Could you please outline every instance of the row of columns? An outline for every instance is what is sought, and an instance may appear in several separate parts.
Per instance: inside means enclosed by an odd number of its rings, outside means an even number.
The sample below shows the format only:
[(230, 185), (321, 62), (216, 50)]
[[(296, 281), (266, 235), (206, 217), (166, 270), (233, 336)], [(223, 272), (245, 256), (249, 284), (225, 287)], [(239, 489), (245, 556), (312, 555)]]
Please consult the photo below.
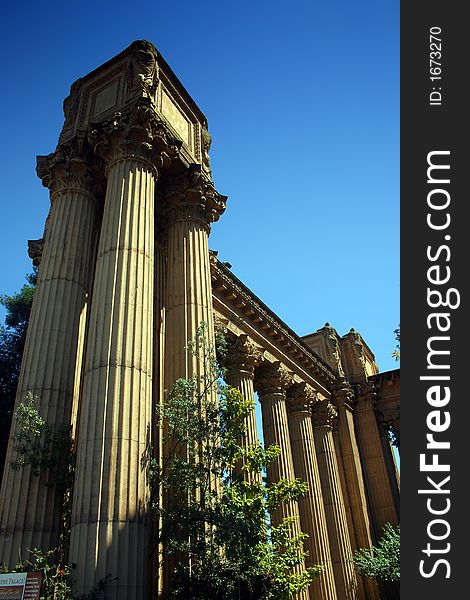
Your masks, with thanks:
[[(353, 550), (371, 546), (379, 537), (375, 532), (387, 522), (398, 524), (398, 516), (391, 482), (385, 470), (380, 434), (376, 419), (371, 390), (363, 387), (355, 391), (346, 381), (339, 381), (332, 391), (332, 401), (318, 399), (318, 393), (307, 383), (294, 383), (293, 377), (281, 363), (263, 363), (261, 351), (243, 334), (233, 344), (229, 355), (228, 384), (239, 389), (247, 399), (254, 401), (256, 389), (261, 404), (263, 433), (265, 445), (278, 444), (282, 450), (281, 456), (268, 469), (268, 481), (298, 478), (308, 483), (310, 492), (304, 497), (280, 508), (271, 516), (274, 525), (287, 515), (299, 516), (299, 527), (309, 536), (304, 545), (308, 553), (307, 565), (321, 563), (324, 567), (321, 577), (310, 586), (309, 598), (316, 600), (332, 599), (379, 599), (379, 591), (375, 580), (361, 578), (355, 574), (352, 560)], [(253, 410), (246, 424), (246, 446), (257, 442), (256, 417)]]
[[(277, 525), (287, 516), (298, 516), (293, 533), (305, 532), (309, 535), (304, 545), (308, 555), (305, 565), (322, 564), (324, 568), (320, 578), (313, 583), (303, 597), (318, 600), (330, 600), (356, 598), (356, 582), (338, 468), (332, 433), (336, 410), (329, 401), (318, 402), (316, 391), (307, 383), (295, 383), (291, 374), (279, 363), (261, 365), (261, 354), (246, 336), (242, 336), (235, 342), (229, 357), (228, 384), (239, 389), (247, 399), (254, 401), (255, 388), (259, 395), (262, 412), (262, 423), (265, 446), (277, 445), (282, 449), (281, 456), (267, 469), (268, 481), (276, 482), (282, 479), (299, 479), (308, 483), (309, 490), (306, 496), (282, 505), (271, 516), (272, 525)], [(258, 442), (255, 413), (254, 409), (247, 418), (245, 444), (249, 446)]]

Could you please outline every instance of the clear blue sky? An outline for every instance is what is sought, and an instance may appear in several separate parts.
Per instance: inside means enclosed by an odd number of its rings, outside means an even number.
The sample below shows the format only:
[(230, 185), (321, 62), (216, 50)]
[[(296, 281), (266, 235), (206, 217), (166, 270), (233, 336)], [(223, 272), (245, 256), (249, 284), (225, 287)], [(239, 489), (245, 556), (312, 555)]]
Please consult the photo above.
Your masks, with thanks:
[(63, 122), (62, 103), (71, 83), (127, 47), (135, 38), (153, 41), (207, 117), (213, 138), (211, 153), (214, 180), (218, 191), (229, 196), (226, 213), (213, 228), (210, 247), (219, 251), (219, 259), (231, 262), (233, 272), (301, 336), (330, 322), (342, 336), (352, 327), (361, 332), (376, 355), (381, 371), (397, 367), (390, 354), (395, 344), (393, 332), (399, 322), (399, 0), (262, 1), (136, 2), (84, 2), (7, 3), (3, 8), (0, 43), (3, 91), (1, 95), (2, 135), (0, 168), (2, 180), (0, 293), (12, 293), (20, 288), (31, 264), (27, 256), (27, 239), (40, 237), (48, 208), (48, 194), (35, 174), (35, 155), (53, 152)]

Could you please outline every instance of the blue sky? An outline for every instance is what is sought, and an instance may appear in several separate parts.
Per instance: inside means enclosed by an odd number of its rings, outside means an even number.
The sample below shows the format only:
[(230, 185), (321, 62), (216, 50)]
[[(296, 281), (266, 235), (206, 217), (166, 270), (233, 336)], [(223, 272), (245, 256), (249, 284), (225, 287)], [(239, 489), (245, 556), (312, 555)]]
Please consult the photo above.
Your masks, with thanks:
[(152, 40), (208, 118), (213, 140), (211, 152), (214, 181), (219, 192), (230, 196), (226, 212), (213, 229), (210, 246), (219, 252), (219, 259), (231, 262), (233, 272), (300, 335), (308, 334), (329, 322), (343, 335), (353, 326), (372, 348), (382, 371), (397, 367), (390, 354), (395, 344), (393, 332), (399, 322), (399, 0), (381, 2), (336, 0), (325, 1), (191, 2), (84, 2), (9, 3), (3, 9), (0, 42), (3, 92), (0, 96), (3, 138), (0, 148), (2, 234), (0, 238), (0, 293), (12, 293), (21, 287), (31, 264), (27, 256), (27, 239), (40, 237), (48, 208), (48, 194), (35, 174), (35, 155), (53, 152), (63, 122), (62, 103), (71, 83), (122, 50), (136, 39)]

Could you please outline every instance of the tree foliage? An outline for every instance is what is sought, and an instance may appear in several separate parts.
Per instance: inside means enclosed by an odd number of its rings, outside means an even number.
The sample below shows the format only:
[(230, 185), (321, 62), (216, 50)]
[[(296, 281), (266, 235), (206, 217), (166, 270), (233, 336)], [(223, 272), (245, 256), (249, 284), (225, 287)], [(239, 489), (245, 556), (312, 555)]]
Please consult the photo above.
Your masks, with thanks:
[(2, 471), (10, 428), (22, 358), (31, 308), (37, 280), (37, 268), (33, 273), (26, 276), (27, 282), (17, 294), (0, 296), (0, 303), (6, 308), (5, 324), (0, 326), (0, 475)]
[[(217, 365), (214, 348), (206, 341), (206, 327), (201, 326), (193, 343), (189, 344), (189, 351), (197, 360), (199, 374), (191, 379), (179, 379), (169, 392), (165, 404), (158, 410), (158, 420), (166, 426), (165, 443), (166, 447), (165, 458), (160, 464), (154, 459), (148, 459), (148, 465), (154, 498), (153, 513), (162, 524), (155, 544), (164, 544), (165, 559), (174, 563), (171, 591), (166, 596), (171, 599), (258, 600), (264, 599), (288, 600), (307, 587), (320, 572), (322, 567), (303, 568), (304, 557), (303, 544), (306, 534), (294, 535), (294, 517), (286, 518), (276, 527), (271, 527), (267, 516), (281, 504), (296, 499), (307, 492), (307, 484), (295, 480), (268, 484), (253, 476), (248, 482), (246, 474), (257, 475), (280, 455), (280, 448), (274, 446), (264, 449), (260, 444), (244, 449), (239, 442), (245, 432), (245, 420), (253, 408), (253, 403), (245, 399), (239, 391), (221, 384), (223, 373)], [(161, 496), (172, 499), (162, 504), (157, 500)]]
[(388, 523), (384, 527), (383, 534), (376, 547), (361, 549), (355, 553), (354, 560), (356, 568), (360, 575), (382, 581), (399, 581), (400, 577), (400, 530), (399, 526), (394, 527)]

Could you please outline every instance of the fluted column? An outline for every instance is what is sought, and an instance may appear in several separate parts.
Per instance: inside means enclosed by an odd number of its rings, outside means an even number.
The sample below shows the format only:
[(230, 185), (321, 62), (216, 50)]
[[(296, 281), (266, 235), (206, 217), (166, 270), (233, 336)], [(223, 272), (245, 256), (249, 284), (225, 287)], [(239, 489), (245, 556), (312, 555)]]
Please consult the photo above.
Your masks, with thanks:
[[(372, 547), (371, 525), (368, 512), (364, 479), (354, 425), (353, 403), (354, 393), (350, 385), (346, 382), (340, 382), (332, 393), (338, 414), (338, 423), (334, 435), (338, 442), (338, 458), (341, 462), (343, 468), (345, 491), (348, 498), (352, 529), (350, 528), (350, 537), (353, 550)], [(379, 592), (375, 579), (358, 577), (358, 597), (373, 600), (379, 600)]]
[[(225, 209), (226, 198), (215, 191), (212, 183), (204, 173), (199, 165), (194, 164), (182, 175), (169, 181), (165, 190), (167, 234), (166, 330), (165, 339), (165, 391), (169, 390), (179, 378), (189, 379), (196, 376), (202, 389), (203, 361), (188, 351), (188, 343), (195, 340), (197, 327), (205, 323), (205, 340), (209, 347), (215, 348), (209, 249), (208, 244), (211, 223), (217, 221)], [(164, 551), (163, 578), (163, 587), (166, 592), (170, 591), (175, 565), (182, 557), (166, 557)], [(216, 490), (221, 482), (215, 481), (210, 484)], [(171, 493), (163, 502), (171, 502)], [(184, 454), (186, 450), (180, 447), (179, 451)], [(167, 448), (163, 446), (163, 454), (167, 453)], [(215, 399), (216, 389), (212, 393)]]
[(212, 184), (203, 174), (199, 165), (191, 165), (187, 172), (169, 182), (166, 191), (167, 215), (167, 255), (166, 317), (165, 388), (169, 390), (178, 378), (190, 378), (199, 372), (199, 361), (188, 352), (187, 344), (195, 339), (196, 330), (201, 323), (205, 323), (207, 341), (214, 345), (214, 330), (208, 242), (210, 224), (218, 219), (225, 209), (226, 197), (219, 195), (214, 189)]
[(327, 400), (313, 404), (313, 415), (314, 435), (323, 493), (334, 573), (338, 600), (351, 600), (357, 598), (357, 583), (352, 560), (352, 552), (344, 504), (332, 431), (333, 423), (336, 419), (337, 413), (333, 405)]
[(370, 503), (370, 509), (375, 532), (375, 541), (381, 537), (383, 526), (388, 522), (395, 526), (399, 521), (399, 512), (397, 481), (392, 481), (385, 460), (381, 435), (377, 421), (375, 410), (376, 394), (373, 384), (358, 384), (356, 392), (357, 435), (362, 458), (363, 469)]
[[(57, 431), (67, 429), (72, 423), (72, 408), (81, 370), (80, 332), (83, 326), (92, 270), (96, 208), (95, 185), (83, 145), (71, 144), (46, 157), (38, 157), (38, 174), (51, 192), (51, 207), (39, 274), (24, 351), (15, 408), (24, 401), (28, 391), (36, 396), (38, 411), (47, 424)], [(14, 472), (9, 464), (15, 459), (12, 439), (19, 428), (14, 417), (10, 437), (0, 498), (0, 561), (12, 566), (16, 564), (20, 551), (36, 547), (46, 550), (57, 546), (59, 542), (64, 490), (50, 479), (48, 471), (42, 471), (38, 477), (32, 475), (29, 467)]]
[[(279, 481), (283, 479), (291, 480), (295, 479), (295, 473), (287, 417), (286, 390), (293, 382), (292, 374), (279, 362), (260, 366), (255, 372), (255, 388), (259, 395), (262, 410), (263, 432), (265, 448), (275, 444), (281, 448), (281, 455), (267, 467), (267, 478), (269, 483)], [(298, 517), (291, 528), (294, 536), (301, 532), (299, 506), (297, 501), (291, 501), (282, 504), (271, 515), (271, 524), (276, 527), (285, 518), (291, 516)], [(309, 596), (308, 589), (297, 596), (302, 600), (307, 600)], [(296, 570), (302, 571), (299, 565)]]
[[(253, 402), (253, 408), (245, 420), (245, 434), (240, 442), (242, 447), (246, 448), (259, 444), (256, 419), (256, 415), (254, 406), (255, 400), (254, 381), (254, 368), (261, 363), (262, 353), (246, 335), (241, 335), (229, 348), (227, 373), (226, 378), (228, 385), (239, 390), (245, 399)], [(245, 477), (248, 482), (261, 482), (261, 474), (245, 473)]]
[(90, 328), (87, 347), (83, 395), (79, 418), (76, 476), (73, 501), (70, 560), (78, 566), (74, 571), (77, 593), (83, 593), (109, 574), (114, 578), (106, 587), (106, 598), (123, 600), (129, 598), (142, 599), (148, 597), (148, 582), (150, 519), (148, 513), (149, 491), (142, 459), (149, 451), (151, 438), (154, 307), (154, 206), (155, 184), (159, 169), (168, 163), (164, 134), (146, 105), (132, 107), (132, 113), (119, 115), (90, 133), (89, 138), (106, 161), (108, 179), (90, 315)]
[(316, 454), (312, 422), (312, 404), (317, 400), (317, 395), (314, 389), (306, 383), (296, 384), (289, 388), (287, 394), (289, 427), (295, 473), (296, 477), (308, 483), (309, 489), (308, 494), (298, 500), (302, 531), (308, 534), (308, 538), (303, 544), (309, 555), (306, 559), (306, 567), (320, 563), (324, 568), (318, 580), (314, 580), (309, 589), (310, 599), (315, 600), (337, 600), (334, 576), (332, 566), (323, 496)]

